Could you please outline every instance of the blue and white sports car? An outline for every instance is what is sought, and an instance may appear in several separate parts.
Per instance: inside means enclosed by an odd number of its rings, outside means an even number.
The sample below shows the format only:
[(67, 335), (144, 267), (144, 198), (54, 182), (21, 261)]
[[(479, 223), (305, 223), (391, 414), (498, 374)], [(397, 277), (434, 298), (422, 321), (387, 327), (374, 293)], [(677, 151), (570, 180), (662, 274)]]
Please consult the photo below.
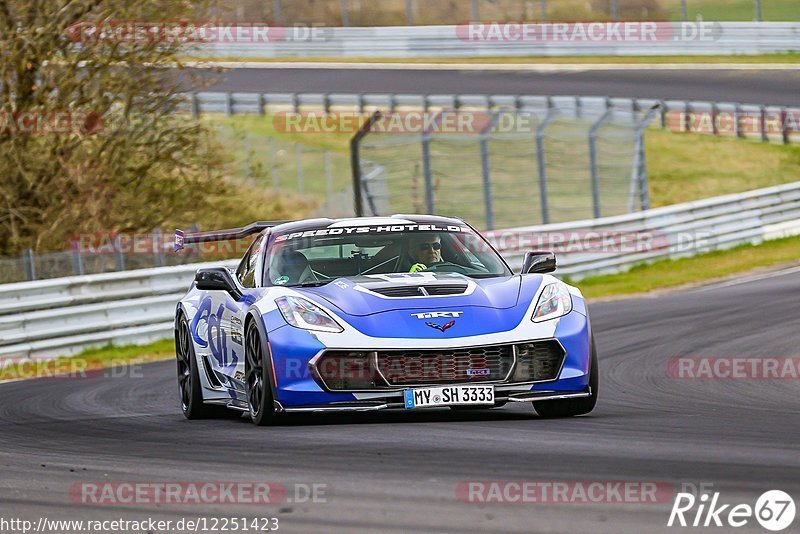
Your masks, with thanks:
[(176, 309), (175, 328), (178, 380), (183, 414), (190, 419), (213, 417), (235, 410), (247, 412), (256, 425), (274, 424), (287, 412), (403, 410), (434, 408), (493, 408), (512, 402), (530, 402), (541, 417), (584, 415), (594, 408), (598, 393), (597, 357), (585, 302), (581, 292), (548, 274), (557, 268), (553, 253), (527, 252), (521, 274), (514, 275), (507, 264), (482, 236), (461, 219), (419, 215), (397, 215), (383, 218), (320, 219), (280, 223), (259, 222), (240, 229), (176, 235), (176, 249), (191, 243), (237, 239), (258, 234), (234, 272), (225, 268), (202, 268)]

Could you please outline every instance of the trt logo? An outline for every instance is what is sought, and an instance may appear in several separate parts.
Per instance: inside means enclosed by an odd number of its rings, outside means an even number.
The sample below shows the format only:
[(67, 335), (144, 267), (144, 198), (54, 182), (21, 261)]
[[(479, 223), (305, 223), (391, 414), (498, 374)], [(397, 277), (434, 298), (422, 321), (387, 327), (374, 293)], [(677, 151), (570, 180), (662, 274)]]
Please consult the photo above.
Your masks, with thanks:
[(419, 319), (426, 319), (449, 318), (457, 318), (464, 313), (460, 311), (446, 311), (442, 312), (427, 312), (412, 314), (411, 315)]

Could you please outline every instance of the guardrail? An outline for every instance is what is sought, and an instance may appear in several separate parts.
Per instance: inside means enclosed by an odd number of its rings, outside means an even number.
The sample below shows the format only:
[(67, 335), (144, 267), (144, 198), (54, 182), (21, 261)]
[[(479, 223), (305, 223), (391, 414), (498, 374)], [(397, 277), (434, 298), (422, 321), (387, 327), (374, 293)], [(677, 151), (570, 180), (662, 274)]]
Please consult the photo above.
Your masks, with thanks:
[[(186, 265), (82, 276), (0, 285), (0, 361), (22, 357), (43, 358), (74, 353), (86, 347), (103, 345), (109, 343), (121, 344), (142, 343), (171, 336), (171, 322), (177, 301), (190, 285), (197, 269), (219, 263), (203, 263)], [(235, 262), (226, 262), (225, 266), (233, 266)]]
[[(675, 131), (748, 138), (787, 143), (800, 139), (800, 109), (782, 106), (739, 103), (579, 96), (487, 95), (463, 94), (317, 93), (202, 92), (187, 93), (182, 109), (198, 116), (205, 113), (246, 114), (272, 114), (284, 112), (300, 113), (319, 110), (330, 113), (354, 110), (364, 114), (377, 110), (391, 113), (401, 110), (456, 110), (467, 109), (490, 110), (513, 110), (517, 112), (546, 115), (549, 110), (558, 110), (560, 116), (579, 119), (613, 109), (615, 120), (634, 122), (645, 112), (656, 104), (660, 105), (660, 127)], [(800, 24), (797, 39), (800, 47)]]
[(273, 38), (259, 39), (257, 29), (247, 28), (236, 30), (243, 38), (232, 37), (226, 42), (205, 43), (199, 47), (200, 52), (213, 59), (242, 58), (319, 57), (362, 58), (574, 56), (615, 56), (757, 54), (800, 50), (800, 22), (650, 22), (532, 23), (523, 28), (517, 23), (488, 23), (481, 27), (479, 22), (474, 24), (456, 25), (316, 28), (272, 28)]
[(635, 265), (660, 259), (684, 257), (715, 250), (722, 250), (745, 243), (758, 244), (764, 241), (800, 234), (800, 181), (790, 184), (681, 204), (613, 217), (552, 225), (533, 226), (486, 233), (487, 237), (514, 267), (520, 268), (525, 251), (535, 248), (555, 249), (558, 254), (559, 265), (558, 274), (578, 280), (588, 275), (607, 274), (623, 271)]
[[(642, 262), (692, 255), (702, 252), (800, 234), (800, 182), (614, 217), (553, 225), (525, 227), (486, 233), (514, 268), (519, 268), (525, 250), (550, 246), (559, 253), (559, 268), (556, 274), (576, 279), (592, 274), (619, 272)], [(212, 264), (197, 264), (172, 267), (0, 285), (0, 362), (22, 358), (46, 358), (75, 352), (85, 347), (109, 343), (139, 343), (171, 336), (175, 304), (189, 285), (197, 269)]]

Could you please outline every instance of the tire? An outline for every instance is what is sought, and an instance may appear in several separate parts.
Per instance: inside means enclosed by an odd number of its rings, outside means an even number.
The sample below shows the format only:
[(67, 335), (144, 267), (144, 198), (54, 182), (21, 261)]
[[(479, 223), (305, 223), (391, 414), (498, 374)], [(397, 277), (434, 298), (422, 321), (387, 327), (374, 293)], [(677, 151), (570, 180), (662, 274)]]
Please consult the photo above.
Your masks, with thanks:
[(532, 403), (535, 410), (540, 417), (545, 418), (561, 418), (582, 415), (590, 413), (594, 408), (596, 404), (598, 396), (599, 373), (598, 372), (598, 361), (594, 339), (592, 335), (591, 344), (591, 357), (589, 375), (589, 386), (591, 390), (591, 396), (583, 398), (542, 401)]
[(275, 411), (271, 383), (271, 379), (266, 362), (266, 354), (263, 349), (259, 331), (251, 320), (246, 328), (245, 341), (245, 381), (250, 419), (257, 426), (275, 425), (279, 420), (279, 416)]
[(175, 334), (179, 397), (183, 414), (189, 420), (220, 418), (230, 418), (234, 412), (223, 406), (204, 404), (197, 360), (188, 323), (185, 317), (181, 314)]

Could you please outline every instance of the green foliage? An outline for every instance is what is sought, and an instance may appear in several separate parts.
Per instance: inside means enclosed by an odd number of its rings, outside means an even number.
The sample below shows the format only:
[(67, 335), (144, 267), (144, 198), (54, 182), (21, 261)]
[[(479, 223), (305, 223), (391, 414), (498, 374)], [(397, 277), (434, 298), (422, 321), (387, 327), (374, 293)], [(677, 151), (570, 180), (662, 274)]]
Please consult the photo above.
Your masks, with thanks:
[[(147, 0), (0, 0), (0, 166), (4, 173), (0, 185), (0, 255), (14, 254), (27, 247), (40, 251), (65, 249), (71, 236), (80, 232), (144, 232), (158, 226), (185, 225), (202, 220), (201, 214), (244, 196), (259, 203), (261, 218), (270, 216), (276, 201), (226, 179), (226, 160), (222, 148), (202, 123), (179, 111), (181, 86), (201, 84), (176, 59), (192, 48), (181, 41), (159, 37), (137, 38), (126, 32), (132, 22), (164, 23), (166, 28), (176, 20), (195, 20), (204, 7), (201, 2)], [(234, 209), (232, 219), (237, 220), (247, 214)], [(91, 31), (98, 28), (107, 31), (100, 37)]]

